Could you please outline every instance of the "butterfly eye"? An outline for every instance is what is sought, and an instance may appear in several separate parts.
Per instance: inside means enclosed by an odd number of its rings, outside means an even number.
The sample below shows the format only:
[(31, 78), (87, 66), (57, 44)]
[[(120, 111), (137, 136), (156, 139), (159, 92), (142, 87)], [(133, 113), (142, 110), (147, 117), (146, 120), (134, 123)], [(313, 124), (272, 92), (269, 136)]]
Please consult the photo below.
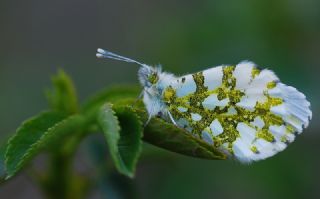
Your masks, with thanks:
[(151, 84), (153, 84), (157, 83), (159, 79), (157, 73), (151, 73), (153, 74), (149, 75), (148, 80)]

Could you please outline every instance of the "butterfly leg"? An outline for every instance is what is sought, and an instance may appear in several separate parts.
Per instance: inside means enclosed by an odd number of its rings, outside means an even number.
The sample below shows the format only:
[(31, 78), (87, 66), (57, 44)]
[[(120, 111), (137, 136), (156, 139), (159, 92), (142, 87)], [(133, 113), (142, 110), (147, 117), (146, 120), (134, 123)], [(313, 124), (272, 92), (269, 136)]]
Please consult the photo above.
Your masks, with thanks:
[(142, 99), (144, 92), (144, 90), (142, 90), (138, 97), (136, 99), (133, 103), (131, 107), (134, 107), (140, 99)]
[(142, 99), (144, 92), (144, 90), (142, 90), (139, 95), (135, 102), (136, 102), (140, 99)]
[(150, 121), (152, 117), (153, 116), (149, 115), (147, 120), (144, 125), (144, 127), (146, 127)]
[(170, 119), (175, 126), (178, 126), (173, 117), (171, 113), (170, 112), (169, 110), (168, 113)]

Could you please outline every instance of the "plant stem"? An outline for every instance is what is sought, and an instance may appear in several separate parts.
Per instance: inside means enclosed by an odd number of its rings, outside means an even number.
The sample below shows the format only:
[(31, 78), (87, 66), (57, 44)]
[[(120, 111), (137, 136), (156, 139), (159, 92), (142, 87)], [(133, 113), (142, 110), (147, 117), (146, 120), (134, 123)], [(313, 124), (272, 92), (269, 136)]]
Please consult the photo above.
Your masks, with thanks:
[(45, 190), (47, 195), (49, 199), (65, 199), (69, 198), (70, 194), (72, 178), (72, 157), (62, 151), (58, 151), (57, 153), (51, 154), (50, 160), (49, 175), (47, 179), (46, 188)]

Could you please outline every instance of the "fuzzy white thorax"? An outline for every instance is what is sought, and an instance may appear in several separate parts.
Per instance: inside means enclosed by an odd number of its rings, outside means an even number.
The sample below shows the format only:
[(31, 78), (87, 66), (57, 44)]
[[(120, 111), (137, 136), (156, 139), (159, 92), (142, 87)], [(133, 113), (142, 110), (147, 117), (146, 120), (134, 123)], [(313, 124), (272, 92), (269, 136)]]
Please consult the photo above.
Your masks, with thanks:
[[(162, 96), (164, 91), (176, 78), (173, 74), (162, 72), (160, 66), (156, 67), (153, 67), (145, 65), (139, 69), (138, 73), (138, 77), (140, 82), (143, 87), (143, 101), (146, 107), (147, 111), (149, 115), (149, 118), (159, 114), (166, 116), (168, 113), (167, 107), (163, 100), (162, 101)], [(157, 77), (157, 81), (155, 82), (150, 82), (150, 76), (152, 75), (156, 75)]]

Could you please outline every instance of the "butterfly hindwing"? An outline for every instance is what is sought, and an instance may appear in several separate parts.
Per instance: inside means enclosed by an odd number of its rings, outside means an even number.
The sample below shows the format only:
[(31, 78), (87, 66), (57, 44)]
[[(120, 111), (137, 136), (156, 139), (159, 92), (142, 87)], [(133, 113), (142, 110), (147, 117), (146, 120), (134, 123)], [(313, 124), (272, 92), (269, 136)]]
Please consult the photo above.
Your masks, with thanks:
[(294, 88), (281, 83), (275, 74), (269, 70), (259, 70), (252, 62), (244, 62), (234, 66), (220, 66), (208, 69), (194, 74), (181, 77), (172, 82), (163, 93), (163, 100), (167, 103), (168, 110), (173, 117), (178, 126), (185, 129), (195, 136), (201, 138), (205, 141), (219, 148), (226, 153), (243, 162), (249, 162), (267, 158), (286, 148), (287, 144), (293, 141), (296, 133), (302, 132), (302, 128), (305, 128), (311, 118), (310, 103), (306, 100), (305, 96)]

